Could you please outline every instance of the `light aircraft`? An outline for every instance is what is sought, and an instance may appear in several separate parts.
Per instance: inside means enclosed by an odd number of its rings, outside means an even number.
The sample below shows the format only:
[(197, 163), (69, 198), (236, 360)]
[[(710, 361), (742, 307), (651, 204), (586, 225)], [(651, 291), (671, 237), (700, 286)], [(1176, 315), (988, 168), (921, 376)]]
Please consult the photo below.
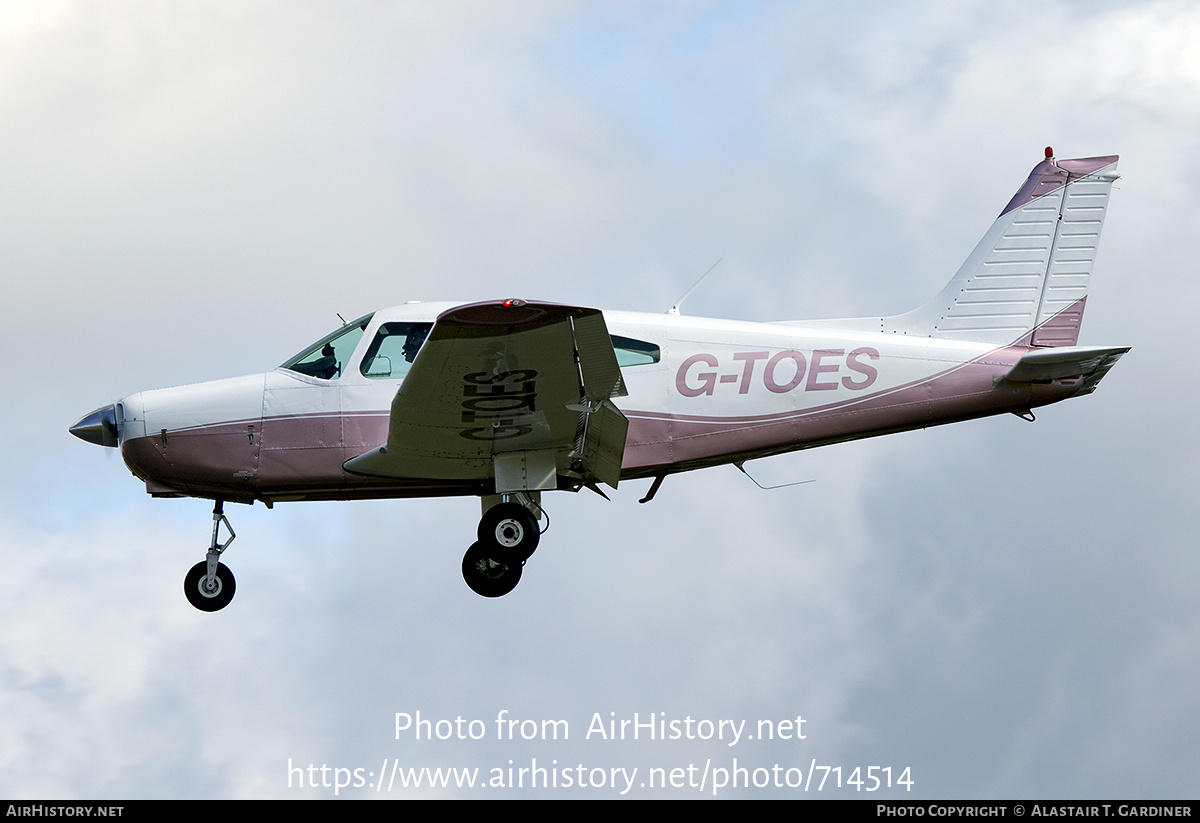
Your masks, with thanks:
[(845, 441), (1003, 413), (1033, 419), (1032, 409), (1089, 392), (1129, 348), (1077, 346), (1091, 272), (1118, 159), (1115, 155), (1056, 161), (1050, 148), (957, 273), (933, 301), (903, 315), (852, 319), (755, 323), (681, 316), (677, 305), (665, 314), (618, 312), (516, 299), (465, 304), (414, 303), (375, 312), (348, 323), (264, 374), (133, 394), (84, 416), (69, 431), (88, 442), (119, 448), (125, 463), (153, 497), (197, 497), (215, 500), (210, 549), (185, 577), (185, 595), (197, 609), (216, 612), (232, 600), (236, 581), (220, 558), (235, 536), (222, 508), (225, 500), (241, 503), (460, 495), (481, 497), (482, 517), (461, 566), (469, 588), (486, 597), (503, 596), (515, 587), (544, 530), (543, 491), (615, 488), (620, 481), (652, 477), (646, 503), (670, 474)]

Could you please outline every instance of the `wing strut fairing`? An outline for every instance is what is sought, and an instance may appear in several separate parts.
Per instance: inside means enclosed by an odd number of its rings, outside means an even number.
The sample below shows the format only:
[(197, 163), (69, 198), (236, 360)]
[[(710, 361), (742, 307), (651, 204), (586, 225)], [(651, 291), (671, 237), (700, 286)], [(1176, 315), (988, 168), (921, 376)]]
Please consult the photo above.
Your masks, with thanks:
[(626, 391), (602, 314), (596, 309), (512, 300), (461, 305), (440, 315), (393, 401), (386, 445), (345, 462), (348, 472), (377, 476), (494, 481), (497, 494), (581, 486), (598, 481), (617, 487), (628, 422), (610, 400)]

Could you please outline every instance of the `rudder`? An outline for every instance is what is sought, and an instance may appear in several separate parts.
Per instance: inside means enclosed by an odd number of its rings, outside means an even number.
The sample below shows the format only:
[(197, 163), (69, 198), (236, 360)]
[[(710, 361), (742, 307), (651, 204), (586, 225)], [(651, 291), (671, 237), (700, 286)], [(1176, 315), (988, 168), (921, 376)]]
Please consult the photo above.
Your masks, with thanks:
[(1057, 161), (1048, 148), (1045, 161), (1039, 163), (953, 278), (932, 302), (911, 312), (882, 319), (882, 332), (976, 341), (1001, 345), (1016, 344), (1045, 347), (1076, 345), (1092, 269), (1118, 159), (1115, 155)]

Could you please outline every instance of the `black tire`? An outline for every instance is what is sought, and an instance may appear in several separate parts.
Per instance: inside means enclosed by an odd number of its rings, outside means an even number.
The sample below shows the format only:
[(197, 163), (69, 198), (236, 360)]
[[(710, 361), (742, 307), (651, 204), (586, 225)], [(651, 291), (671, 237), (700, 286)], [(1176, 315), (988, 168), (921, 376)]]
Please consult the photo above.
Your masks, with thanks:
[(477, 535), (480, 542), (493, 550), (493, 557), (520, 564), (532, 556), (541, 538), (537, 519), (529, 509), (517, 503), (500, 503), (487, 510), (483, 515), (478, 526)]
[(207, 612), (214, 612), (222, 609), (230, 603), (234, 596), (236, 587), (235, 579), (230, 569), (222, 563), (218, 563), (216, 574), (217, 587), (215, 592), (210, 593), (203, 590), (203, 582), (207, 574), (207, 562), (202, 561), (191, 568), (184, 580), (184, 591), (189, 603), (199, 610)]
[(522, 566), (520, 562), (500, 562), (490, 556), (486, 544), (479, 542), (470, 545), (464, 556), (462, 566), (463, 577), (467, 584), (475, 593), (485, 597), (493, 598), (502, 596), (513, 590), (521, 578)]

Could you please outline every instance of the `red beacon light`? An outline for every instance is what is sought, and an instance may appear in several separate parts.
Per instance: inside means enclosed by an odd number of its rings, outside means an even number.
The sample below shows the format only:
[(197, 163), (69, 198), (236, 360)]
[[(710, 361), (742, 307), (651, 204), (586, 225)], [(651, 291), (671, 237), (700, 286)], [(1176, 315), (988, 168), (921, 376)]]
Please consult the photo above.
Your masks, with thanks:
[(524, 305), (525, 301), (518, 299), (510, 298), (502, 301), (502, 306), (509, 308), (518, 308)]

